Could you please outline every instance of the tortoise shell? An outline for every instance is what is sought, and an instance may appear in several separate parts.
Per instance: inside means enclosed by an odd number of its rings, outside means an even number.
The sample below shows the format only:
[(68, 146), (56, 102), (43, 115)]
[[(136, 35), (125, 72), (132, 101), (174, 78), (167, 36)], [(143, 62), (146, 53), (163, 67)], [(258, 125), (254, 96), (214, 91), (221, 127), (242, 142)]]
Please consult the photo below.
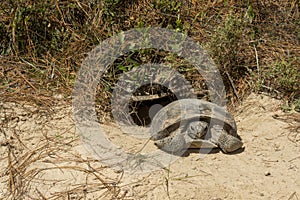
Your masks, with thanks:
[(233, 136), (238, 138), (236, 124), (234, 119), (231, 114), (227, 112), (224, 108), (212, 103), (198, 99), (182, 99), (173, 102), (167, 105), (160, 110), (154, 117), (150, 127), (151, 139), (155, 141), (168, 137), (173, 132), (180, 127), (192, 121), (204, 121), (208, 123), (208, 128), (218, 125), (222, 127), (229, 134)]

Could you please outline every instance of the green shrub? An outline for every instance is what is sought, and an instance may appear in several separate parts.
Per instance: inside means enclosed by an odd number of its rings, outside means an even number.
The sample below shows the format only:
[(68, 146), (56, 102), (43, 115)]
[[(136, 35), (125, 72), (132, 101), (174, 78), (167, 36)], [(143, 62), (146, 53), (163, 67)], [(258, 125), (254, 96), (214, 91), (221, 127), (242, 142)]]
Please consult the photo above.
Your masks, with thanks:
[(294, 59), (290, 61), (288, 61), (284, 60), (275, 62), (275, 64), (267, 67), (265, 72), (261, 75), (266, 76), (263, 78), (267, 79), (268, 84), (272, 86), (273, 88), (282, 92), (287, 93), (295, 91), (299, 93), (300, 85), (300, 78), (299, 67), (295, 64), (294, 63), (296, 62), (297, 58)]

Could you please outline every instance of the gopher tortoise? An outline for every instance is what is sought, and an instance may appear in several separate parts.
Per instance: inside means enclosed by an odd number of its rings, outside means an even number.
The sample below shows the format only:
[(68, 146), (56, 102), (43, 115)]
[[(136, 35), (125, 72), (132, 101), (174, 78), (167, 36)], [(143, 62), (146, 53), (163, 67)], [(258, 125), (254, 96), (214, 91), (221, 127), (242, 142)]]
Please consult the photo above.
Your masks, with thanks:
[(150, 127), (151, 135), (151, 139), (154, 140), (154, 144), (161, 149), (168, 152), (183, 152), (190, 148), (220, 148), (225, 153), (229, 153), (241, 148), (243, 143), (237, 133), (237, 127), (234, 118), (223, 108), (213, 103), (197, 99), (181, 99), (171, 103), (162, 108), (154, 117)]

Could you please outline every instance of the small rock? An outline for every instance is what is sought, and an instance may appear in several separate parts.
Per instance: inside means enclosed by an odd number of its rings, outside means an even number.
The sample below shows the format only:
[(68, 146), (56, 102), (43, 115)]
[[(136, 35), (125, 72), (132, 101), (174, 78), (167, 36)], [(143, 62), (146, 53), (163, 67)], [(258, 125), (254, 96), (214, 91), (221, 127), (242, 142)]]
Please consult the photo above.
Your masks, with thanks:
[(267, 171), (263, 174), (266, 176), (270, 176), (272, 174), (268, 171)]
[(2, 140), (4, 141), (0, 140), (0, 146), (6, 146), (10, 143), (9, 142), (8, 140)]
[(260, 193), (260, 196), (264, 196), (264, 194), (262, 193)]
[(253, 132), (252, 133), (253, 138), (254, 137), (258, 137), (259, 135), (259, 133)]
[(258, 152), (257, 151), (256, 156), (260, 156), (264, 154), (262, 152)]
[(120, 168), (118, 169), (114, 169), (114, 173), (122, 173), (123, 171), (124, 170)]

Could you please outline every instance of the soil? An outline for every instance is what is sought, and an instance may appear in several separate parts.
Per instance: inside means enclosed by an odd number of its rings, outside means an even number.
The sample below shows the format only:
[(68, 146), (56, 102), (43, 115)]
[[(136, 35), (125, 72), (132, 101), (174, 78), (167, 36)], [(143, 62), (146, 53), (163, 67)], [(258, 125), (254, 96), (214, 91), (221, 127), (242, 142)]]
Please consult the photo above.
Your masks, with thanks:
[[(192, 152), (188, 155), (179, 157), (171, 164), (151, 172), (138, 173), (123, 171), (121, 169), (108, 167), (105, 163), (97, 160), (84, 148), (78, 135), (75, 130), (72, 115), (72, 107), (62, 102), (55, 108), (45, 110), (25, 104), (8, 102), (0, 105), (1, 124), (0, 129), (0, 199), (160, 199), (213, 199), (217, 200), (234, 199), (278, 199), (295, 200), (300, 199), (300, 142), (299, 113), (284, 113), (281, 108), (283, 102), (264, 95), (251, 94), (233, 113), (238, 127), (238, 132), (244, 143), (244, 148), (232, 154), (225, 154), (217, 150), (206, 154), (202, 152)], [(126, 136), (114, 123), (109, 123), (102, 126), (111, 142), (128, 151), (135, 152), (143, 146), (146, 140)], [(146, 144), (146, 151), (157, 150), (151, 141)]]

